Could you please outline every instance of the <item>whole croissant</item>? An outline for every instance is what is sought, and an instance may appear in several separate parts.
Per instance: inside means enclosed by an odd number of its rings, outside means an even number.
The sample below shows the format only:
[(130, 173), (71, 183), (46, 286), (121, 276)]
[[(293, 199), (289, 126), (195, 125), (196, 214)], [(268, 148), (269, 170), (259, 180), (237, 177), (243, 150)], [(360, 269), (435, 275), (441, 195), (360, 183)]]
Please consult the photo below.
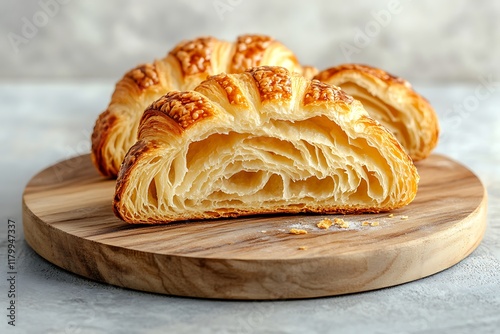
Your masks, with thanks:
[(120, 166), (127, 151), (137, 139), (137, 128), (144, 109), (161, 96), (172, 90), (187, 90), (192, 89), (209, 76), (223, 72), (232, 73), (239, 73), (253, 66), (264, 65), (279, 65), (293, 71), (310, 75), (314, 73), (314, 68), (302, 68), (293, 53), (282, 44), (268, 36), (256, 35), (245, 35), (238, 37), (235, 43), (223, 41), (210, 37), (205, 37), (180, 43), (164, 58), (135, 68), (128, 72), (117, 84), (108, 107), (97, 119), (92, 136), (92, 150), (91, 155), (95, 166), (105, 176), (116, 177)]
[(118, 177), (113, 205), (116, 216), (130, 223), (164, 223), (181, 220), (242, 216), (255, 214), (313, 212), (322, 213), (350, 213), (386, 211), (406, 205), (415, 198), (419, 176), (412, 161), (392, 134), (369, 116), (360, 103), (338, 88), (291, 73), (283, 67), (255, 67), (241, 74), (220, 74), (209, 78), (192, 91), (170, 92), (153, 103), (144, 113), (140, 122), (138, 140), (127, 153)]

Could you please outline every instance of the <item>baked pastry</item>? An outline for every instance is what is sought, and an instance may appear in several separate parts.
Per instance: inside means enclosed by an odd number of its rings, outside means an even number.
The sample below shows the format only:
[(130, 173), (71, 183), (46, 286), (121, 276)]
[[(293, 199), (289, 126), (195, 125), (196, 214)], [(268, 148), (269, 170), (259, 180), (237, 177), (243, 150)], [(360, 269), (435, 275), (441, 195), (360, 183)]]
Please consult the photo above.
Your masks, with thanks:
[(413, 90), (409, 83), (382, 70), (365, 65), (351, 64), (344, 64), (320, 72), (314, 78), (323, 82), (341, 87), (345, 92), (361, 102), (371, 117), (377, 120), (391, 131), (399, 141), (414, 161), (426, 158), (437, 145), (439, 130), (437, 115), (427, 100)]
[(413, 162), (390, 132), (368, 116), (361, 104), (338, 88), (288, 72), (284, 67), (255, 67), (241, 74), (220, 74), (209, 78), (192, 91), (170, 92), (156, 101), (146, 109), (140, 122), (138, 140), (127, 153), (118, 176), (113, 206), (116, 216), (130, 223), (165, 223), (174, 221), (238, 216), (258, 214), (311, 212), (324, 213), (353, 213), (386, 211), (406, 205), (415, 198), (419, 176)]
[[(138, 66), (127, 73), (117, 84), (108, 107), (97, 119), (92, 136), (92, 150), (91, 155), (95, 166), (105, 176), (116, 177), (121, 163), (127, 151), (137, 139), (137, 128), (144, 109), (157, 99), (169, 91), (176, 90), (191, 90), (209, 76), (223, 72), (234, 73), (239, 73), (253, 66), (264, 65), (277, 65), (285, 67), (292, 71), (302, 72), (302, 69), (293, 53), (282, 44), (268, 36), (258, 35), (245, 35), (238, 37), (235, 43), (223, 41), (210, 37), (204, 37), (179, 43), (165, 58), (150, 63)], [(307, 68), (307, 73), (314, 74), (314, 68)]]

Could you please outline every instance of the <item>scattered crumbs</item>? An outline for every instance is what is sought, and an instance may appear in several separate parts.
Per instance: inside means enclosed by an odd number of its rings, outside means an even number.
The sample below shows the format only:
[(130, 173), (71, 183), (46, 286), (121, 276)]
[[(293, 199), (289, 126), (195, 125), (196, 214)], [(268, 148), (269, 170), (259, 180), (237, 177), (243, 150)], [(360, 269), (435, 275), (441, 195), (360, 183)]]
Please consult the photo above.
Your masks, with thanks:
[(334, 224), (340, 228), (344, 228), (345, 229), (349, 228), (349, 223), (340, 218), (335, 218), (333, 222), (333, 224)]
[(309, 248), (306, 246), (301, 246), (297, 248), (299, 249), (297, 250), (306, 250)]
[(402, 215), (400, 219), (402, 220), (406, 220), (410, 217), (403, 215), (403, 217)]
[(267, 231), (266, 230), (262, 230), (261, 233), (266, 233)]
[(299, 229), (293, 228), (288, 231), (290, 232), (288, 233), (297, 235), (302, 234), (307, 234), (307, 231), (303, 229)]
[(379, 222), (377, 221), (373, 221), (375, 222), (372, 222), (371, 221), (370, 226), (374, 227), (375, 226), (379, 226)]
[(394, 214), (392, 213), (388, 215), (389, 218), (393, 218), (394, 216)]
[(371, 224), (367, 221), (363, 221), (365, 222), (362, 222), (362, 226), (368, 226)]
[(331, 227), (333, 223), (329, 218), (324, 218), (316, 224), (317, 227), (321, 229), (327, 229)]

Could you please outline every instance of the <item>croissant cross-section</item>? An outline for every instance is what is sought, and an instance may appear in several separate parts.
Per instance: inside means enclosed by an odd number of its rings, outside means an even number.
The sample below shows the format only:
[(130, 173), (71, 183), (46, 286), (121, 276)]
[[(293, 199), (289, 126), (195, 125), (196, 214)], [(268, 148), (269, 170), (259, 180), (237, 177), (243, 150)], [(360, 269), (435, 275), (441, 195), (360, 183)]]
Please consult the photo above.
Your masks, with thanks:
[(437, 144), (439, 133), (439, 125), (437, 115), (432, 107), (426, 99), (412, 89), (410, 83), (403, 79), (392, 75), (380, 69), (358, 64), (344, 64), (321, 71), (314, 78), (326, 83), (338, 86), (350, 95), (361, 102), (371, 117), (377, 120), (389, 130), (398, 140), (414, 161), (422, 160), (429, 156)]
[(181, 42), (163, 58), (147, 64), (141, 65), (131, 70), (117, 83), (108, 107), (97, 119), (92, 135), (92, 159), (96, 167), (103, 176), (116, 177), (120, 166), (126, 153), (137, 139), (137, 129), (143, 112), (151, 103), (170, 91), (177, 90), (189, 90), (194, 88), (209, 76), (224, 72), (239, 73), (251, 67), (262, 65), (274, 65), (286, 67), (287, 69), (312, 76), (315, 72), (315, 68), (301, 66), (292, 52), (281, 43), (268, 36), (262, 35), (241, 35), (233, 43), (216, 39), (212, 37), (202, 37), (192, 40)]
[(240, 74), (220, 74), (209, 78), (192, 91), (170, 92), (152, 104), (144, 113), (139, 126), (139, 138), (126, 155), (118, 176), (113, 208), (117, 216), (130, 223), (165, 223), (174, 221), (276, 213), (296, 213), (303, 212), (336, 213), (379, 212), (404, 206), (413, 200), (417, 191), (418, 175), (412, 161), (391, 133), (368, 116), (362, 105), (338, 88), (293, 74), (280, 67), (257, 67)]

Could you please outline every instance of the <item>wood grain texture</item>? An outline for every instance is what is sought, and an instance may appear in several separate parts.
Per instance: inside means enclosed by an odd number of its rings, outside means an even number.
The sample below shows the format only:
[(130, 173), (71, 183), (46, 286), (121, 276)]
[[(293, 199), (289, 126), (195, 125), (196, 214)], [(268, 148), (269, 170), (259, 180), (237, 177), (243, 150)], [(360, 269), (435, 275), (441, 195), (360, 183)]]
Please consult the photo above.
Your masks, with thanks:
[[(23, 222), (26, 241), (36, 252), (49, 261), (71, 272), (96, 280), (134, 289), (183, 296), (230, 299), (284, 299), (328, 296), (370, 290), (408, 282), (436, 273), (457, 263), (473, 251), (480, 243), (486, 227), (486, 196), (484, 187), (471, 171), (444, 156), (434, 155), (416, 164), (422, 179), (416, 199), (407, 207), (393, 211), (393, 218), (389, 214), (261, 216), (210, 221), (197, 221), (156, 226), (129, 225), (114, 217), (111, 206), (115, 182), (100, 176), (92, 166), (89, 155), (84, 155), (58, 163), (40, 172), (27, 184), (23, 197)], [(332, 226), (327, 230), (317, 228), (315, 224), (325, 217), (342, 218), (349, 223), (349, 228), (344, 229)], [(288, 233), (291, 228), (305, 229), (308, 234), (296, 235)], [(378, 222), (380, 226), (362, 226), (365, 221)]]

